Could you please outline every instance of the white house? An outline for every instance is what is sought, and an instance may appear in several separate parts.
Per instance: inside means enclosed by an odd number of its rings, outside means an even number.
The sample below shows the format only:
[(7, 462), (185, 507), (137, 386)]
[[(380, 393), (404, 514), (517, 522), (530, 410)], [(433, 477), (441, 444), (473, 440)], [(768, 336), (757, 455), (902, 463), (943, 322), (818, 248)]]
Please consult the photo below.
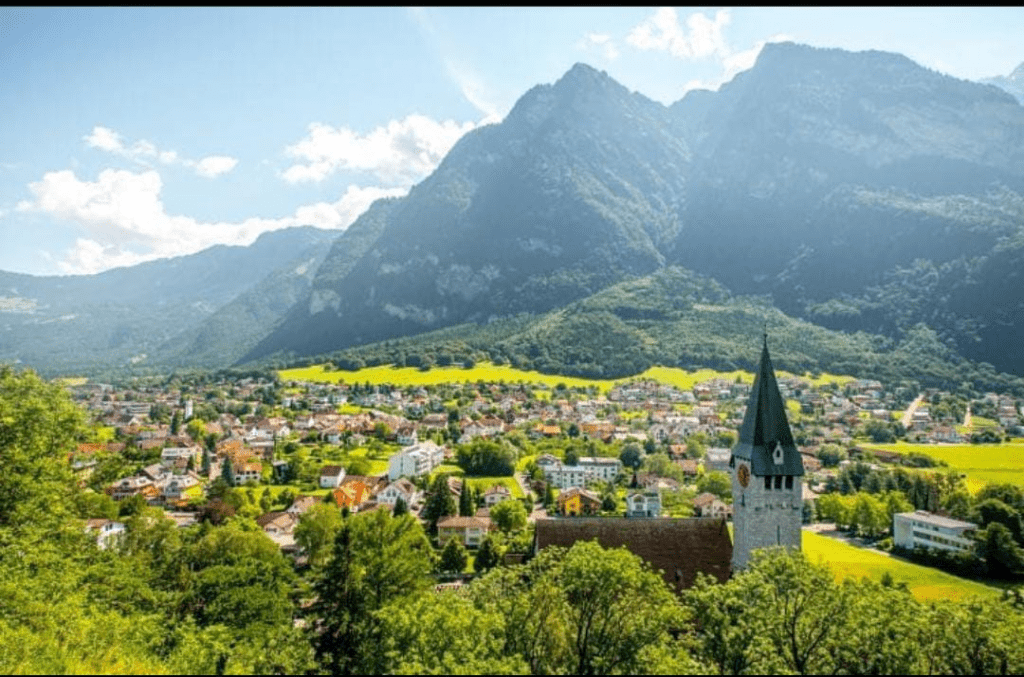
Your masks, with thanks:
[(98, 546), (102, 549), (106, 549), (112, 546), (120, 536), (125, 531), (126, 525), (122, 522), (106, 519), (88, 519), (86, 525), (86, 531), (95, 535), (97, 539)]
[(662, 506), (659, 492), (650, 490), (630, 493), (627, 497), (626, 501), (627, 509), (627, 517), (660, 517)]
[(406, 505), (411, 508), (419, 497), (419, 491), (412, 482), (403, 477), (391, 483), (376, 494), (376, 499), (378, 503), (385, 504), (393, 506), (397, 502), (398, 498), (402, 498)]
[(975, 542), (971, 537), (972, 532), (977, 528), (977, 524), (940, 516), (921, 510), (913, 512), (898, 513), (893, 516), (893, 537), (894, 545), (908, 549), (921, 547), (952, 551), (970, 551), (974, 546)]
[(389, 470), (388, 474), (389, 480), (393, 482), (401, 477), (415, 477), (428, 474), (444, 461), (444, 448), (429, 440), (407, 448), (389, 458)]
[(320, 473), (319, 484), (320, 488), (335, 488), (339, 487), (345, 477), (345, 469), (341, 466), (330, 465), (322, 468)]

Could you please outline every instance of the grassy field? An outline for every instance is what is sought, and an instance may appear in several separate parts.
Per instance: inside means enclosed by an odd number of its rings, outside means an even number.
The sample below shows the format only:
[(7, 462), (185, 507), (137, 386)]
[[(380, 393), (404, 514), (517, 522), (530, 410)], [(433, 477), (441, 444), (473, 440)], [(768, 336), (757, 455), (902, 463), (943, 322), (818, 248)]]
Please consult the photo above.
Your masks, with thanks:
[(913, 452), (926, 454), (938, 460), (948, 463), (950, 467), (966, 474), (970, 491), (975, 492), (986, 483), (1003, 483), (1024, 484), (1024, 443), (1016, 442), (997, 444), (913, 444), (899, 442), (894, 444), (877, 445), (871, 444), (861, 445), (867, 448), (876, 448), (906, 454)]
[[(449, 383), (477, 382), (536, 383), (552, 388), (560, 384), (570, 387), (596, 387), (602, 393), (606, 393), (616, 384), (636, 379), (652, 380), (689, 391), (695, 384), (717, 378), (734, 381), (738, 378), (752, 384), (754, 374), (742, 371), (719, 372), (709, 369), (693, 371), (664, 367), (653, 367), (633, 377), (613, 380), (599, 380), (544, 374), (534, 371), (525, 371), (506, 366), (500, 366), (485, 362), (468, 369), (459, 366), (437, 367), (424, 371), (411, 367), (377, 366), (355, 371), (325, 371), (322, 365), (279, 371), (279, 377), (284, 381), (301, 381), (325, 383), (360, 383), (404, 385), (435, 385)], [(841, 385), (854, 380), (854, 377), (824, 374), (815, 379), (806, 373), (803, 377), (814, 384), (835, 383)], [(779, 377), (792, 375), (780, 370)]]
[(520, 485), (513, 477), (473, 477), (471, 478), (464, 478), (470, 485), (482, 491), (484, 491), (496, 485), (504, 485), (509, 489), (513, 497), (522, 498), (524, 494)]
[(835, 539), (804, 530), (802, 548), (809, 561), (823, 564), (833, 571), (838, 581), (849, 577), (861, 578), (865, 577), (878, 582), (885, 572), (889, 572), (897, 583), (906, 582), (913, 595), (920, 601), (943, 599), (957, 600), (973, 596), (994, 596), (1000, 594), (1000, 590), (977, 582), (957, 577), (935, 569), (914, 564), (870, 550), (856, 547)]

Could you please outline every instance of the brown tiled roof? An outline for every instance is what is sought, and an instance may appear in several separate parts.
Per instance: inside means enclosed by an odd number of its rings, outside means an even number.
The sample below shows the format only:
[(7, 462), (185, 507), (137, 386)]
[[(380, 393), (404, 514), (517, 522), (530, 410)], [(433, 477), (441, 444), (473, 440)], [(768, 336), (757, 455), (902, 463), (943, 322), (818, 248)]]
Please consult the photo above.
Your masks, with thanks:
[(490, 523), (489, 518), (470, 517), (462, 516), (449, 516), (441, 519), (437, 522), (437, 528), (471, 528), (475, 527), (487, 529)]
[(679, 592), (694, 585), (698, 571), (710, 575), (723, 583), (729, 578), (731, 570), (732, 544), (724, 519), (667, 518), (657, 519), (599, 518), (579, 518), (565, 519), (549, 518), (536, 520), (535, 546), (537, 550), (550, 546), (570, 547), (577, 541), (596, 540), (604, 548), (614, 548), (623, 546), (661, 572), (668, 585)]

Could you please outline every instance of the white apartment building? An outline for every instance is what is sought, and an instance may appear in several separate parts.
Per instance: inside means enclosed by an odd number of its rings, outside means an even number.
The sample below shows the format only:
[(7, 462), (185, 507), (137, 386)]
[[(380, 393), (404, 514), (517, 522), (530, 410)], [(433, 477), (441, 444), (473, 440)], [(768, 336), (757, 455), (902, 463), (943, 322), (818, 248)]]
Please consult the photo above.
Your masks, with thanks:
[(561, 462), (541, 464), (538, 460), (538, 465), (542, 468), (545, 475), (545, 479), (560, 489), (565, 489), (571, 487), (585, 487), (587, 482), (595, 480), (608, 481), (614, 481), (621, 470), (622, 463), (616, 458), (588, 457), (580, 457), (576, 466), (565, 465)]
[(444, 461), (444, 448), (429, 440), (407, 448), (389, 458), (388, 479), (393, 482), (401, 477), (415, 477), (428, 474)]
[(920, 546), (952, 551), (970, 551), (976, 542), (971, 538), (971, 532), (977, 528), (976, 524), (932, 514), (926, 511), (919, 511), (895, 514), (893, 518), (893, 539), (896, 546), (911, 549)]

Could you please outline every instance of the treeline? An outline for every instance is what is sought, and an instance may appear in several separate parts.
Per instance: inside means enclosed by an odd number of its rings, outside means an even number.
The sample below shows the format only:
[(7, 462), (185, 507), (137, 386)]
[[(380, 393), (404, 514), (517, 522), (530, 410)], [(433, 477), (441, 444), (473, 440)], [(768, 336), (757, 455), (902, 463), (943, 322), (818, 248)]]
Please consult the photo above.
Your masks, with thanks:
[(540, 315), (525, 314), (480, 324), (469, 324), (296, 360), (279, 359), (273, 366), (301, 366), (327, 361), (346, 371), (389, 363), (423, 369), (453, 365), (471, 366), (484, 360), (528, 370), (592, 378), (617, 378), (635, 375), (656, 364), (684, 368), (755, 369), (762, 330), (767, 322), (775, 367), (796, 373), (827, 372), (891, 382), (914, 380), (924, 387), (934, 387), (972, 397), (988, 391), (1024, 393), (1024, 378), (996, 371), (992, 365), (964, 360), (929, 326), (920, 322), (900, 329), (896, 340), (879, 335), (833, 331), (784, 315), (765, 297), (736, 297), (713, 281), (680, 268), (667, 268), (650, 276), (621, 283), (564, 308)]
[(925, 565), (941, 568), (957, 575), (974, 578), (996, 578), (1024, 582), (1024, 490), (1014, 484), (986, 484), (975, 496), (970, 492), (962, 475), (952, 470), (936, 472), (875, 468), (859, 461), (848, 465), (826, 484), (826, 493), (816, 500), (816, 511), (820, 520), (834, 522), (839, 529), (876, 539), (892, 532), (893, 514), (918, 510), (937, 512), (977, 524), (974, 549), (969, 552), (953, 553), (936, 549), (916, 548), (912, 550), (895, 547), (895, 552)]

